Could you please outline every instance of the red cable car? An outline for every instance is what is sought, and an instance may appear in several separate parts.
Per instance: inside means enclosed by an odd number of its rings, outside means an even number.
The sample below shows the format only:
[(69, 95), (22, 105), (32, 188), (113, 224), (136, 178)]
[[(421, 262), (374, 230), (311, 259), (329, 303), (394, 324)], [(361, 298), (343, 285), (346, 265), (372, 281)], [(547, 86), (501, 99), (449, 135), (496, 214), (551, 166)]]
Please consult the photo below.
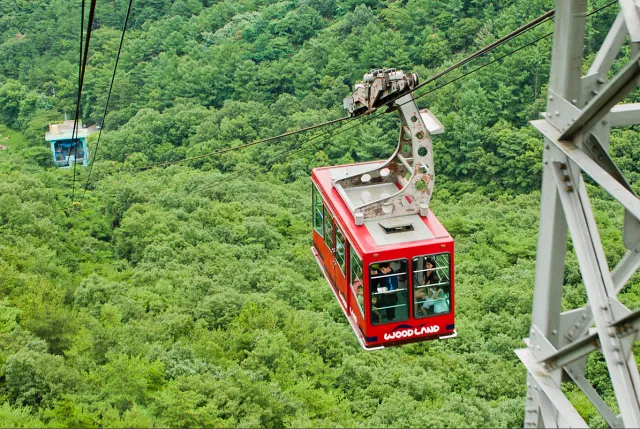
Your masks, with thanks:
[(313, 254), (363, 348), (369, 350), (418, 341), (456, 337), (454, 321), (454, 241), (429, 208), (434, 179), (431, 135), (442, 133), (445, 129), (428, 109), (418, 110), (411, 93), (417, 82), (416, 74), (405, 75), (400, 69), (373, 70), (365, 75), (363, 83), (357, 84), (353, 95), (345, 100), (345, 107), (351, 115), (369, 114), (386, 104), (389, 110), (398, 110), (402, 123), (399, 143), (392, 157), (385, 161), (317, 168), (312, 171), (313, 191)]

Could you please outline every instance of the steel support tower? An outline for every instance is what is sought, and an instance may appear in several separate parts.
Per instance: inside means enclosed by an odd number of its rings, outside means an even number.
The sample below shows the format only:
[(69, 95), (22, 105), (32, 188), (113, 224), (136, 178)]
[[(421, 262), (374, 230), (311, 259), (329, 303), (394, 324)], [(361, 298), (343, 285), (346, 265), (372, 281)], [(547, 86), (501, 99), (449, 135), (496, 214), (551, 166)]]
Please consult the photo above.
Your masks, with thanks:
[[(619, 0), (620, 11), (587, 73), (582, 75), (587, 0), (557, 0), (547, 106), (542, 119), (531, 123), (544, 135), (542, 193), (531, 327), (525, 348), (515, 351), (527, 369), (527, 393), (524, 427), (588, 427), (561, 389), (560, 381), (571, 380), (580, 388), (611, 427), (640, 427), (640, 376), (632, 348), (640, 327), (640, 309), (630, 310), (617, 299), (618, 294), (640, 266), (640, 201), (607, 152), (611, 127), (640, 124), (640, 103), (618, 104), (640, 83), (640, 0)], [(628, 251), (611, 272), (608, 265), (584, 182), (583, 172), (624, 207), (623, 241)], [(588, 301), (584, 307), (562, 312), (561, 306), (568, 231), (570, 234), (578, 261)], [(586, 356), (599, 349), (606, 361), (619, 412), (613, 412), (585, 377)], [(610, 69), (621, 49), (629, 42), (630, 60), (613, 76)]]

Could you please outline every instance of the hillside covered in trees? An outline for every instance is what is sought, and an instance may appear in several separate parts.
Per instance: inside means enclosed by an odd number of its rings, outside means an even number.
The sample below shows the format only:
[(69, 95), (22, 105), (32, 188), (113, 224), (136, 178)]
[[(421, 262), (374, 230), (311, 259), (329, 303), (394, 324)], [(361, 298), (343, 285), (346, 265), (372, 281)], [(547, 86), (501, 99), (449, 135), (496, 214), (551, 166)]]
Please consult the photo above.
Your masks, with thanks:
[[(436, 188), (431, 208), (456, 240), (456, 339), (421, 343), (369, 353), (362, 351), (311, 254), (311, 167), (387, 158), (396, 146), (398, 127), (396, 114), (384, 115), (361, 126), (319, 130), (225, 154), (164, 167), (145, 167), (209, 153), (344, 116), (342, 100), (371, 68), (394, 67), (417, 73), (424, 79), (554, 7), (550, 0), (365, 0), (135, 0), (100, 145), (90, 181), (87, 168), (55, 169), (44, 135), (47, 125), (74, 116), (77, 92), (80, 2), (53, 0), (0, 0), (0, 143), (8, 149), (0, 151), (0, 427), (522, 427), (526, 372), (513, 352), (529, 329), (539, 210), (542, 139), (528, 123), (544, 110), (551, 37), (446, 86), (446, 82), (552, 31), (552, 22), (542, 25), (486, 57), (419, 90), (418, 106), (431, 108), (447, 129), (434, 139)], [(85, 124), (100, 123), (128, 1), (98, 1), (79, 115)], [(622, 257), (622, 210), (595, 187), (588, 186), (611, 266)], [(613, 133), (610, 150), (633, 186), (640, 191), (640, 134), (629, 127)], [(587, 300), (572, 247), (568, 248), (564, 300), (570, 309)], [(587, 55), (592, 58), (619, 9), (617, 4), (589, 18)], [(614, 398), (603, 361), (596, 356), (587, 362), (587, 375), (606, 401)], [(607, 426), (583, 395), (567, 386), (568, 394), (590, 426)], [(620, 299), (632, 309), (640, 304), (640, 283), (635, 277)], [(95, 156), (96, 133), (89, 140)], [(592, 1), (591, 9), (607, 2)]]

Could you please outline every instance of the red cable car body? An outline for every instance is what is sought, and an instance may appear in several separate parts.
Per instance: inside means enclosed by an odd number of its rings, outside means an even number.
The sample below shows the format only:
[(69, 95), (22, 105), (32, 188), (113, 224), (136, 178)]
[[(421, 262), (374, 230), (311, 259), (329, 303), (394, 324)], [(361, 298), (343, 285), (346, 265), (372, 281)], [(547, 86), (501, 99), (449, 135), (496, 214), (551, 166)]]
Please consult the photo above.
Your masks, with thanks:
[[(419, 218), (432, 237), (413, 241), (405, 241), (393, 244), (379, 244), (366, 226), (357, 226), (340, 195), (331, 185), (331, 170), (339, 167), (314, 168), (312, 175), (314, 198), (314, 214), (321, 203), (323, 208), (322, 228), (313, 228), (313, 253), (336, 298), (363, 348), (368, 349), (426, 340), (455, 336), (454, 313), (454, 241), (433, 213)], [(404, 274), (399, 294), (406, 294), (398, 301), (395, 320), (387, 320), (384, 306), (379, 306), (382, 313), (378, 323), (372, 322), (372, 299), (378, 292), (373, 290), (370, 266), (384, 262), (407, 260), (406, 266), (412, 272)], [(448, 266), (442, 266), (441, 271), (447, 271), (449, 278), (443, 281), (442, 290), (446, 290), (447, 311), (441, 313), (425, 314), (420, 311), (421, 304), (417, 304), (416, 289), (420, 274), (413, 270), (413, 260), (430, 256), (435, 258), (439, 255), (447, 255), (442, 260), (448, 260)], [(362, 280), (356, 276), (354, 266), (356, 261), (362, 261)], [(337, 254), (337, 245), (342, 234), (343, 257)], [(363, 287), (363, 295), (359, 305), (358, 301), (358, 279)]]
[(381, 100), (392, 109), (399, 109), (402, 125), (400, 140), (395, 153), (389, 160), (313, 169), (313, 243), (312, 252), (362, 347), (369, 350), (412, 342), (456, 337), (454, 318), (454, 240), (428, 207), (433, 185), (433, 161), (430, 135), (443, 132), (444, 128), (427, 109), (418, 112), (410, 92), (418, 77), (390, 69), (374, 71), (364, 79), (371, 85), (357, 85), (353, 96), (345, 100), (345, 106), (350, 113), (366, 110), (369, 114), (382, 105), (368, 100)]

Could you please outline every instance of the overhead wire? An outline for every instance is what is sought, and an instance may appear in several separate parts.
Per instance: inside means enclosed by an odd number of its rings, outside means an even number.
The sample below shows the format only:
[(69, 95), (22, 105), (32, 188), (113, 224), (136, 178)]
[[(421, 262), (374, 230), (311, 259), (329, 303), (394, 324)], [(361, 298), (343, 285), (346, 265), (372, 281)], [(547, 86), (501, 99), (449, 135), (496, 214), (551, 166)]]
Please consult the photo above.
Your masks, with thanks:
[[(535, 44), (541, 40), (551, 36), (554, 32), (550, 32), (518, 48), (487, 63), (473, 69), (461, 75), (418, 96), (413, 97), (413, 100), (397, 105), (400, 106), (423, 97), (449, 85), (474, 73), (519, 51)], [(335, 134), (334, 136), (350, 130), (367, 122), (377, 118), (385, 113), (383, 112), (371, 115), (365, 120), (351, 127), (345, 129)], [(302, 146), (286, 153), (282, 152), (281, 157), (288, 158), (292, 155), (305, 149), (304, 146), (309, 142), (304, 142)], [(329, 143), (330, 139), (326, 139), (321, 142), (324, 143), (322, 150), (326, 147), (326, 143)], [(278, 158), (273, 164), (279, 160)]]
[[(320, 135), (307, 140), (297, 144), (293, 145), (285, 150), (279, 153), (278, 158), (267, 162), (267, 171), (270, 171), (274, 164), (283, 156), (285, 160), (290, 156), (301, 151), (307, 144), (322, 136)], [(361, 116), (357, 118), (366, 118), (359, 122), (349, 127), (341, 129), (330, 136), (321, 142), (329, 142), (331, 138), (346, 132), (352, 129), (362, 125), (379, 117), (383, 112), (375, 115), (365, 116), (367, 117)], [(337, 127), (331, 130), (329, 131), (335, 131), (336, 129), (342, 127)]]
[(114, 66), (109, 89), (106, 100), (101, 124), (95, 148), (94, 154), (91, 158), (91, 163), (87, 179), (85, 183), (82, 199), (84, 199), (86, 193), (89, 185), (94, 165), (97, 159), (99, 146), (109, 104), (109, 103), (113, 88), (116, 74), (122, 49), (130, 14), (132, 7), (133, 0), (129, 0), (128, 6), (123, 26), (122, 32)]
[(72, 144), (70, 148), (69, 154), (66, 161), (66, 164), (69, 165), (70, 158), (72, 153), (71, 149), (75, 140), (77, 140), (76, 132), (77, 124), (77, 119), (79, 110), (81, 95), (81, 90), (83, 75), (83, 48), (84, 26), (85, 4), (85, 0), (82, 0), (81, 4), (80, 29), (80, 42), (79, 46), (78, 69), (78, 87), (77, 96), (76, 107), (74, 115), (74, 122), (72, 130)]
[[(487, 53), (497, 47), (544, 23), (552, 19), (555, 14), (555, 9), (553, 9), (529, 22), (478, 51), (460, 61), (455, 64), (431, 77), (426, 81), (421, 83), (412, 90), (415, 91), (438, 79), (446, 74), (479, 57)], [(585, 16), (588, 17), (599, 12), (619, 2), (615, 0), (603, 6), (594, 10)]]
[[(382, 111), (375, 114), (369, 115), (363, 121), (334, 133), (333, 132), (347, 124), (342, 124), (328, 131), (297, 144), (288, 147), (266, 162), (268, 172), (270, 171), (275, 163), (281, 159), (286, 159), (290, 156), (303, 150), (308, 143), (319, 138), (328, 133), (333, 133), (321, 142), (322, 146), (321, 150), (324, 150), (333, 137), (350, 130), (374, 119), (375, 119), (386, 112)], [(442, 84), (412, 99), (415, 100), (432, 93), (486, 67), (537, 43), (553, 34), (553, 32), (549, 32), (507, 53)], [(431, 82), (460, 67), (469, 61), (462, 60), (446, 70), (435, 75), (423, 83), (421, 87)], [(527, 31), (549, 20), (551, 17), (550, 11), (538, 18), (535, 25), (526, 25), (520, 28), (526, 27)], [(613, 1), (585, 15), (590, 16), (618, 2)], [(220, 183), (216, 183), (199, 187), (191, 192), (199, 192), (214, 187)], [(475, 59), (481, 55), (473, 55)], [(350, 119), (361, 118), (364, 116), (360, 116)], [(507, 40), (507, 35), (501, 39)], [(483, 49), (484, 53), (491, 51)], [(494, 43), (494, 48), (498, 46)]]
[[(554, 13), (553, 9), (527, 24), (512, 32), (488, 46), (431, 77), (426, 81), (416, 86), (412, 92), (455, 70), (473, 59), (480, 57), (479, 53), (485, 54), (509, 40), (513, 39), (515, 34), (519, 35), (536, 27), (551, 19)], [(550, 32), (501, 56), (481, 66), (475, 68), (459, 76), (420, 95), (413, 97), (414, 101), (434, 92), (507, 57), (514, 54), (519, 51), (536, 44), (540, 41), (552, 35), (554, 32)], [(281, 158), (286, 159), (292, 155), (305, 149), (304, 146), (311, 141), (307, 141), (294, 148), (289, 148), (281, 153), (280, 157), (271, 164), (272, 165)], [(379, 112), (368, 116), (366, 120), (333, 135), (331, 137), (361, 125), (384, 114), (386, 112)], [(619, 2), (615, 0), (586, 14), (587, 18)], [(323, 145), (321, 150), (325, 149), (330, 140), (326, 139), (321, 142)], [(403, 95), (390, 101), (389, 104), (405, 95)], [(399, 107), (407, 103), (406, 102), (398, 105)], [(492, 49), (487, 49), (490, 45)]]
[[(345, 124), (341, 124), (303, 141), (302, 144), (305, 145), (328, 134), (332, 134), (322, 141), (325, 142), (329, 142), (334, 137), (367, 122), (371, 121), (378, 116), (366, 116), (368, 117), (363, 116), (351, 117)], [(299, 144), (294, 144), (277, 153), (276, 155), (270, 158), (265, 161), (266, 168), (266, 172), (270, 171), (277, 160), (281, 158), (285, 154), (287, 159), (289, 155), (301, 151), (302, 149)], [(197, 192), (208, 189), (215, 186), (217, 183), (197, 188), (190, 192)], [(346, 124), (356, 120), (360, 120), (362, 121), (347, 128), (342, 129), (334, 133), (332, 133), (346, 125)], [(295, 150), (290, 150), (295, 148)]]
[[(362, 120), (363, 116), (351, 117), (345, 117), (260, 140), (180, 160), (153, 164), (141, 167), (136, 170), (144, 170), (155, 167), (171, 165), (218, 155), (290, 136), (314, 129), (346, 121), (346, 122), (323, 133), (312, 137), (306, 140), (287, 147), (286, 149), (279, 153), (275, 159), (286, 158), (304, 149), (306, 145), (324, 135), (331, 133), (331, 136), (322, 141), (324, 149), (329, 139), (370, 121), (385, 113), (380, 111)], [(504, 36), (433, 76), (415, 87), (412, 92), (417, 90), (459, 68), (471, 61), (488, 53), (505, 43), (523, 34), (552, 19), (555, 13), (555, 9), (553, 9)], [(444, 87), (523, 49), (528, 47), (553, 34), (552, 31), (512, 51), (426, 92), (414, 98), (418, 99)], [(613, 1), (591, 12), (586, 16), (590, 16), (618, 2)], [(360, 121), (356, 124), (339, 131), (336, 130), (355, 120)], [(405, 94), (403, 94), (390, 100), (386, 105), (389, 105)], [(269, 172), (275, 162), (267, 162)]]
[[(556, 10), (552, 9), (539, 17), (529, 22), (462, 60), (433, 76), (426, 81), (416, 86), (413, 91), (451, 72), (476, 58), (486, 54), (501, 45), (525, 32), (530, 30), (545, 22), (553, 17)], [(268, 138), (204, 154), (175, 161), (152, 164), (138, 168), (138, 170), (144, 170), (155, 167), (159, 167), (171, 165), (193, 160), (214, 156), (229, 152), (264, 143), (296, 134), (313, 129), (348, 120), (347, 123), (359, 118), (346, 116), (335, 120)], [(392, 103), (405, 94), (391, 99), (387, 102)], [(359, 123), (365, 123), (369, 121), (366, 120)]]
[(595, 9), (589, 13), (588, 13), (584, 16), (589, 17), (599, 12), (613, 5), (618, 3), (618, 0), (614, 0), (609, 3), (606, 4), (599, 8)]
[[(333, 131), (342, 127), (344, 125), (339, 125), (327, 130), (326, 130), (310, 139), (306, 140), (306, 142), (313, 140), (314, 140), (332, 132)], [(205, 189), (209, 187), (210, 186), (206, 185), (202, 188), (197, 188), (192, 191), (193, 192), (197, 192)], [(279, 152), (277, 153), (276, 157), (280, 157), (282, 153), (286, 153), (288, 149), (283, 150), (285, 151)], [(268, 165), (271, 160), (275, 158), (274, 157), (267, 159), (266, 164)], [(352, 120), (359, 119), (360, 117), (356, 118), (349, 118)], [(328, 137), (329, 138), (333, 137), (333, 135)]]
[[(336, 131), (346, 125), (346, 123), (335, 127), (315, 136), (303, 141), (302, 144), (305, 145), (326, 135), (327, 134), (331, 134), (324, 140), (328, 140), (351, 129), (356, 127), (370, 120), (367, 118), (362, 121), (362, 117), (355, 117), (351, 119), (360, 119), (361, 121), (355, 124), (350, 127), (341, 129), (340, 131)], [(275, 162), (274, 159), (278, 159), (284, 154), (289, 155), (299, 151), (299, 149), (300, 143), (296, 143), (289, 146), (281, 151), (274, 157), (269, 158), (265, 163), (266, 171), (270, 171), (273, 166)]]
[[(324, 149), (330, 140), (336, 136), (373, 120), (386, 112), (380, 111), (377, 113), (365, 116), (351, 117), (349, 121), (325, 132), (321, 134), (287, 147), (265, 163), (267, 167), (265, 171), (270, 171), (275, 163), (282, 159), (287, 159), (292, 155), (301, 151), (311, 142), (318, 139), (324, 135), (331, 133), (331, 135), (322, 141)], [(512, 39), (540, 25), (553, 17), (554, 9), (537, 18), (480, 50), (433, 76), (423, 83), (414, 87), (413, 91), (461, 67), (474, 59), (482, 56)], [(483, 66), (477, 68), (472, 71), (437, 88), (437, 89), (489, 65), (528, 46), (541, 40), (537, 38), (535, 41), (519, 48)], [(338, 131), (337, 129), (343, 127), (356, 119), (361, 119), (358, 123)], [(386, 105), (390, 105), (396, 100), (405, 94), (392, 98)], [(241, 145), (233, 148), (227, 148), (225, 151), (240, 149)], [(436, 88), (424, 94), (425, 95), (436, 90)], [(204, 190), (198, 188), (193, 192)], [(272, 138), (273, 140), (281, 136), (277, 136)], [(549, 34), (542, 37), (548, 37)]]
[[(478, 71), (503, 59), (509, 56), (514, 54), (519, 51), (536, 44), (540, 41), (554, 34), (550, 32), (530, 42), (517, 48), (513, 50), (508, 53), (494, 59), (463, 74), (443, 84), (439, 85), (432, 89), (420, 95), (413, 98), (413, 100), (419, 99), (463, 78)], [(398, 105), (401, 106), (407, 103), (405, 103)]]
[(172, 165), (180, 163), (209, 157), (223, 154), (231, 151), (238, 150), (272, 141), (278, 139), (290, 136), (343, 121), (354, 119), (348, 116), (332, 120), (319, 124), (303, 128), (288, 132), (275, 136), (247, 143), (199, 155), (178, 160), (152, 164), (137, 168), (137, 170), (146, 170), (155, 167), (159, 167)]
[[(479, 57), (489, 52), (495, 48), (548, 21), (552, 19), (555, 13), (555, 9), (553, 9), (533, 20), (478, 51), (426, 80), (415, 87), (412, 91), (415, 91), (438, 79), (448, 73), (458, 68), (474, 59)], [(587, 17), (595, 14), (617, 3), (619, 0), (615, 0), (601, 7), (596, 9), (585, 15)], [(535, 40), (529, 44), (527, 44), (504, 56), (507, 56), (538, 42), (538, 41), (551, 35), (553, 31)], [(491, 61), (488, 65), (496, 61)], [(504, 58), (503, 56), (496, 60)]]
[[(92, 28), (95, 14), (96, 0), (91, 0), (87, 30), (87, 36), (84, 45), (84, 52), (80, 74), (78, 93), (74, 123), (74, 130), (78, 127), (80, 104), (84, 78), (88, 56)], [(72, 190), (72, 207), (75, 200), (75, 193), (76, 171), (77, 162), (76, 158), (77, 154), (77, 130), (75, 142), (72, 141), (72, 151), (74, 154), (74, 168)], [(69, 156), (70, 158), (71, 152)]]
[(556, 9), (553, 9), (513, 31), (488, 45), (476, 52), (426, 80), (426, 81), (419, 84), (412, 90), (415, 91), (447, 74), (473, 60), (484, 55), (489, 52), (505, 43), (542, 24), (553, 18)]
[[(506, 57), (514, 54), (519, 51), (535, 44), (541, 40), (552, 35), (553, 31), (538, 38), (533, 41), (522, 46), (483, 65), (475, 68), (468, 72), (428, 91), (418, 96), (413, 97), (412, 102), (420, 98), (436, 91), (442, 88), (484, 68)], [(386, 112), (379, 112), (374, 114), (369, 115), (367, 119), (351, 127), (349, 127), (335, 134), (336, 135), (349, 130), (377, 118)], [(281, 153), (285, 160), (290, 156), (304, 149), (304, 147), (296, 147), (293, 151), (289, 150), (288, 153)], [(399, 107), (411, 101), (406, 102), (398, 105)], [(300, 146), (306, 145), (309, 141), (305, 142)], [(321, 142), (323, 143), (327, 143), (328, 139)]]

